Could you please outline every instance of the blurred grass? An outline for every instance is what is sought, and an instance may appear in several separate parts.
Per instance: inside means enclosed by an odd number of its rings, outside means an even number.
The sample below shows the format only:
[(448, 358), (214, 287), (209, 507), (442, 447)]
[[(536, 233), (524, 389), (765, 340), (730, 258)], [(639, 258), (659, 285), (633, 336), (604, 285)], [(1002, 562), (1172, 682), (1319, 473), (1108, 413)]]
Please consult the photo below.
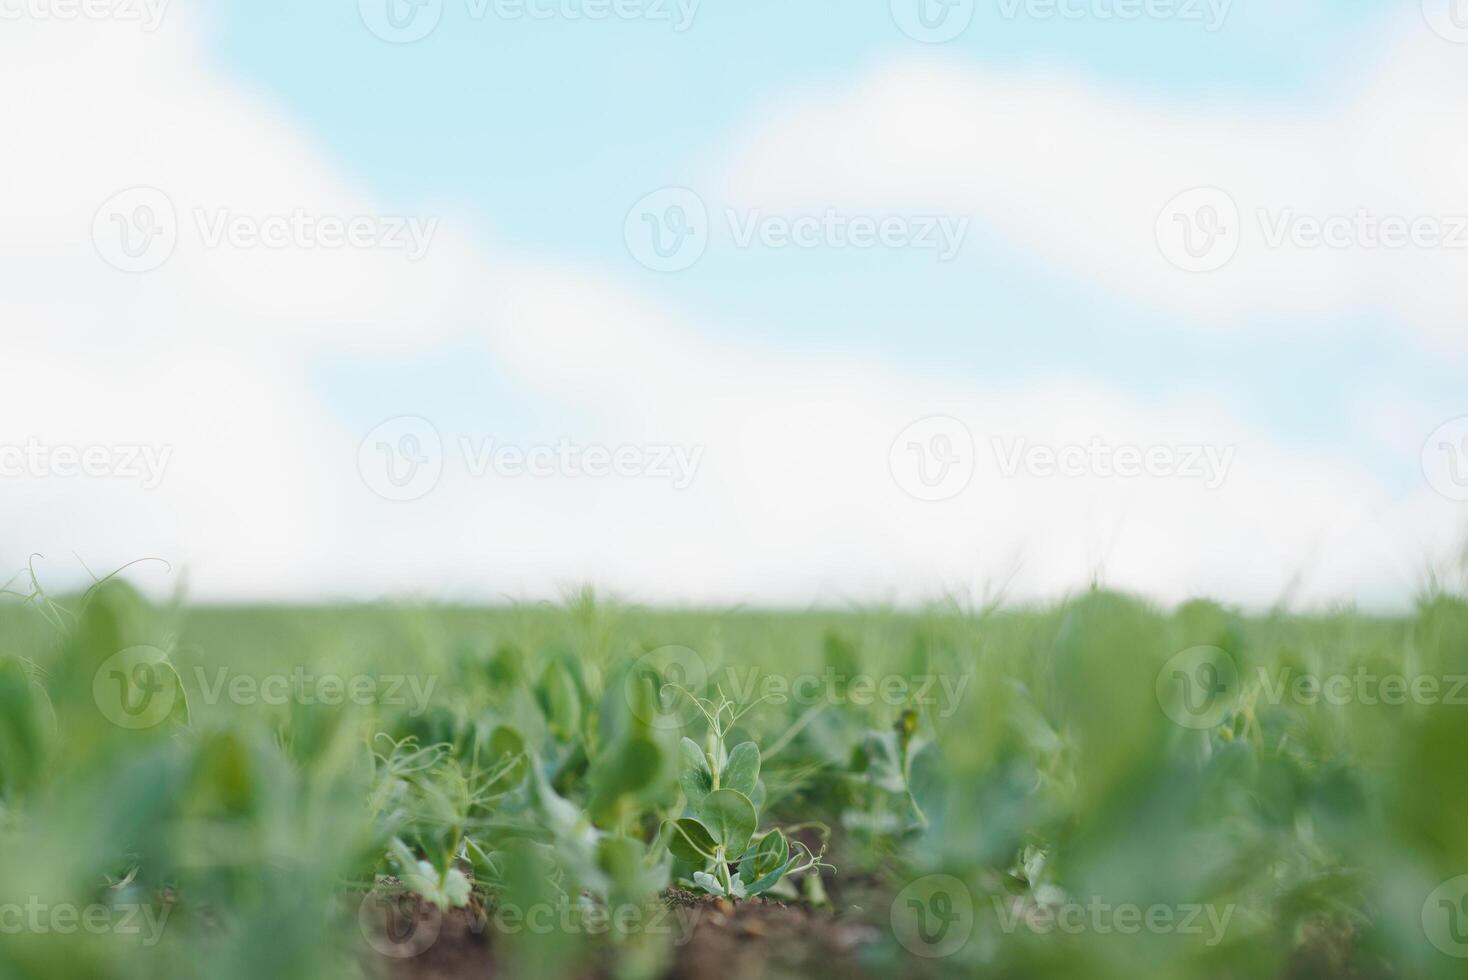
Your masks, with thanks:
[[(517, 732), (550, 793), (586, 808), (599, 762), (628, 721), (618, 699), (626, 669), (642, 654), (672, 645), (693, 650), (717, 678), (822, 678), (811, 703), (760, 703), (740, 724), (765, 749), (767, 806), (782, 824), (818, 822), (832, 828), (834, 876), (826, 882), (836, 914), (878, 929), (861, 954), (873, 975), (1135, 978), (1461, 977), (1463, 963), (1433, 945), (1423, 927), (1424, 903), (1437, 885), (1468, 871), (1468, 705), (1269, 702), (1257, 673), (1468, 676), (1468, 604), (1449, 595), (1425, 599), (1413, 616), (1240, 614), (1206, 601), (1162, 611), (1130, 597), (1098, 591), (1044, 608), (851, 612), (663, 611), (621, 606), (582, 592), (565, 603), (496, 609), (376, 605), (323, 608), (158, 608), (115, 581), (78, 598), (0, 604), (0, 906), (138, 903), (169, 914), (156, 945), (116, 928), (97, 935), (25, 928), (0, 934), (0, 977), (365, 977), (375, 970), (355, 914), (361, 891), (395, 868), (384, 860), (391, 838), (402, 837), (440, 870), (459, 859), (490, 903), (516, 892), (595, 894), (601, 876), (571, 827), (556, 830), (532, 781), (502, 794), (508, 777), (478, 780), (497, 729)], [(942, 959), (915, 957), (892, 938), (887, 904), (908, 883), (937, 872), (961, 879), (975, 910), (972, 938)], [(1072, 933), (1006, 925), (1006, 910), (1029, 912), (1063, 901), (1232, 910), (1223, 936), (1087, 929)], [(166, 721), (132, 732), (100, 711), (94, 680), (115, 653), (141, 646), (163, 651), (185, 694)], [(1201, 645), (1223, 651), (1240, 672), (1230, 711), (1211, 729), (1176, 725), (1159, 700), (1158, 679), (1174, 655)], [(432, 689), (426, 704), (236, 703), (228, 682), (328, 674), (405, 679), (400, 695)], [(591, 963), (627, 976), (657, 975), (668, 955), (624, 936), (613, 965), (578, 937), (506, 941), (506, 955), (536, 976), (583, 975)], [(652, 849), (659, 819), (677, 808), (677, 788), (662, 777), (590, 833), (631, 835)], [(855, 675), (935, 679), (931, 702), (851, 703)], [(401, 775), (378, 735), (446, 749), (430, 773)], [(467, 839), (504, 858), (480, 867), (463, 845)], [(898, 723), (915, 711), (911, 747)]]

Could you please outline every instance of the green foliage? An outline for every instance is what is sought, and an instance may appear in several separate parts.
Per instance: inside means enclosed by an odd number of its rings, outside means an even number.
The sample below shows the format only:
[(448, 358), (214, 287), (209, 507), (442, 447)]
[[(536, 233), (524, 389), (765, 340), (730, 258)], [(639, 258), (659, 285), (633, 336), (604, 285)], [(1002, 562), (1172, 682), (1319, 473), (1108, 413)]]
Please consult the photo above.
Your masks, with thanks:
[[(685, 813), (666, 828), (672, 854), (691, 869), (691, 881), (696, 887), (715, 895), (738, 899), (756, 896), (772, 889), (787, 875), (824, 867), (819, 856), (804, 848), (802, 860), (791, 857), (788, 840), (778, 828), (760, 837), (759, 847), (749, 849), (760, 825), (757, 801), (765, 796), (760, 784), (761, 753), (754, 741), (744, 741), (726, 751), (725, 738), (744, 713), (727, 699), (707, 700), (685, 690), (684, 695), (694, 702), (708, 725), (708, 751), (701, 750), (690, 737), (681, 740), (679, 784), (684, 791)], [(778, 847), (779, 860), (773, 859)]]
[[(583, 593), (567, 608), (184, 609), (155, 605), (115, 578), (82, 595), (55, 600), (35, 590), (0, 610), (0, 903), (129, 901), (169, 919), (156, 945), (128, 936), (9, 935), (0, 940), (0, 976), (131, 978), (344, 976), (373, 961), (357, 916), (358, 898), (378, 886), (405, 890), (467, 922), (513, 905), (593, 918), (617, 907), (658, 907), (679, 884), (739, 902), (763, 895), (834, 912), (862, 938), (861, 958), (874, 975), (1134, 978), (1460, 976), (1460, 960), (1442, 954), (1423, 930), (1424, 903), (1438, 885), (1468, 872), (1468, 786), (1461, 761), (1468, 714), (1452, 678), (1468, 675), (1468, 603), (1436, 595), (1410, 616), (1244, 614), (1202, 601), (1168, 611), (1099, 591), (1045, 609), (821, 614), (650, 612), (609, 606)], [(612, 920), (599, 932), (557, 928), (484, 936), (507, 976), (661, 976), (676, 940)], [(240, 674), (406, 675), (437, 682), (423, 705), (381, 696), (353, 703), (240, 703), (208, 691), (218, 667)], [(973, 901), (973, 937), (949, 956), (919, 963), (892, 933), (893, 903), (907, 885), (940, 874), (960, 883)], [(1174, 908), (1194, 903), (1236, 909), (1218, 942), (1175, 933), (1035, 932), (1029, 918), (1093, 901)], [(1196, 646), (1220, 650), (1238, 669), (1215, 725), (1178, 725), (1158, 689), (1174, 681), (1169, 659)], [(1280, 694), (1279, 676), (1359, 674), (1444, 677), (1437, 701), (1308, 703)], [(697, 650), (706, 671), (654, 667), (648, 650)], [(863, 676), (910, 680), (885, 698), (863, 698)], [(761, 681), (817, 678), (804, 699)]]

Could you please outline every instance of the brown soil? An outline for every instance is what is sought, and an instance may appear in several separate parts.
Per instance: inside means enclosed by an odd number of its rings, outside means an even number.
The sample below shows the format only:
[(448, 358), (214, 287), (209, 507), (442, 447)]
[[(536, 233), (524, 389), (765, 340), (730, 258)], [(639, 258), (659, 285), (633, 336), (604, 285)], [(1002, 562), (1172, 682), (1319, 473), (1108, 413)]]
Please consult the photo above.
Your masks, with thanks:
[[(878, 938), (877, 930), (866, 924), (842, 922), (831, 913), (759, 898), (740, 902), (737, 907), (716, 898), (675, 889), (663, 896), (678, 940), (663, 980), (748, 980), (785, 974), (811, 978), (839, 977), (850, 980), (861, 973), (857, 958), (860, 947)], [(375, 956), (381, 975), (390, 980), (461, 980), (505, 976), (497, 960), (492, 928), (486, 926), (483, 910), (455, 910), (440, 917), (431, 909), (418, 910), (418, 936), (437, 934), (430, 946), (413, 956), (411, 944), (404, 948), (402, 957)], [(605, 959), (586, 966), (585, 980), (604, 980), (612, 975)]]

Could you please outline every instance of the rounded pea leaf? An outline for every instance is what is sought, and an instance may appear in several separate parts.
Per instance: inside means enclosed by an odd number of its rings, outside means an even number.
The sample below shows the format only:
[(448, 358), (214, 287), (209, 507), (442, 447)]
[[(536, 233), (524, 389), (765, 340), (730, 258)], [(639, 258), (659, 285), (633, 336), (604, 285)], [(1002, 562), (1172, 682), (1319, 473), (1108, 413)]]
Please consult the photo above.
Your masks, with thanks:
[(686, 795), (690, 809), (696, 809), (712, 789), (712, 778), (704, 753), (693, 740), (685, 737), (680, 742), (680, 755), (679, 782)]
[(726, 858), (735, 860), (744, 853), (756, 829), (757, 817), (754, 806), (747, 796), (735, 790), (722, 788), (708, 794), (699, 808), (700, 817), (715, 842), (723, 847)]
[(547, 668), (542, 678), (542, 703), (549, 729), (562, 741), (571, 741), (579, 734), (582, 712), (580, 696), (574, 680), (564, 666), (558, 663), (552, 663)]
[(700, 866), (711, 858), (717, 846), (708, 828), (694, 818), (685, 817), (672, 822), (669, 849), (676, 858)]
[(510, 791), (524, 783), (528, 765), (525, 755), (526, 748), (524, 738), (516, 728), (502, 724), (494, 729), (488, 740), (487, 749), (490, 768), (506, 767), (488, 787), (489, 791), (496, 794)]
[(752, 800), (759, 777), (761, 761), (759, 749), (753, 741), (746, 741), (735, 747), (730, 754), (727, 764), (721, 776), (721, 786), (738, 791)]

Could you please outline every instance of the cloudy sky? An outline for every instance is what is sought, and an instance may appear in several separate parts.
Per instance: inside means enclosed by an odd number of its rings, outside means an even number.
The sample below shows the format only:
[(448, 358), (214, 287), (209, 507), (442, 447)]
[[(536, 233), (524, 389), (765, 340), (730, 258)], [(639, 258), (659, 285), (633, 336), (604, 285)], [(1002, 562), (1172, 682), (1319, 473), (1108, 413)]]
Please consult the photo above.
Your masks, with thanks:
[(1170, 601), (1201, 594), (1247, 604), (1403, 606), (1434, 576), (1453, 575), (1468, 529), (1468, 101), (1468, 5), (1456, 0), (862, 0), (0, 0), (0, 558), (1, 580), (37, 553), (42, 581), (56, 587), (146, 556), (167, 559), (138, 577), (199, 599), (542, 598), (588, 582), (640, 601), (805, 604), (1058, 596), (1096, 580)]

